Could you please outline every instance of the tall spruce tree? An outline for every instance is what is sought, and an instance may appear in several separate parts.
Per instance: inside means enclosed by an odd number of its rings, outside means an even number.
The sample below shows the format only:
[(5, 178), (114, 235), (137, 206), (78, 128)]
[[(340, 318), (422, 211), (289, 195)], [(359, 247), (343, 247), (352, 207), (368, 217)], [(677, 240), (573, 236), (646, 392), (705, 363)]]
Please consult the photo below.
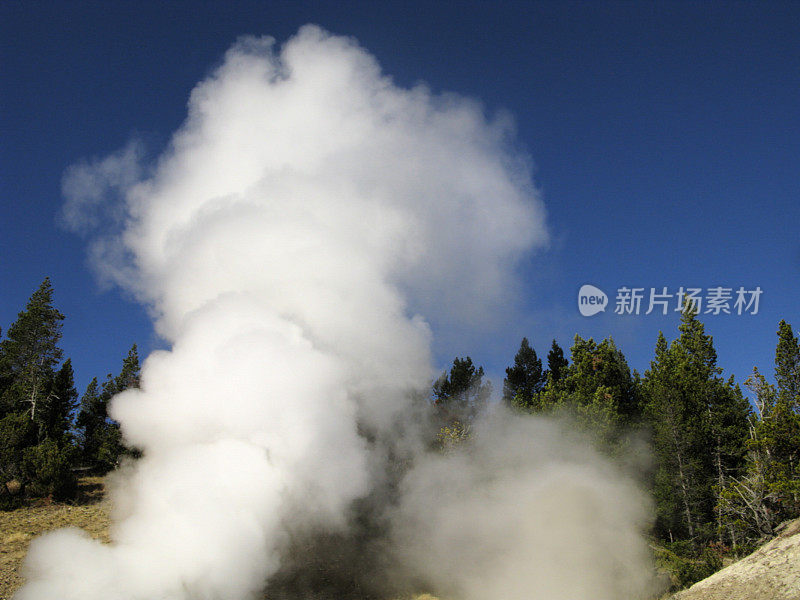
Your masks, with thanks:
[(715, 536), (720, 524), (720, 512), (716, 511), (719, 489), (726, 476), (738, 474), (743, 464), (743, 450), (748, 430), (749, 406), (732, 380), (723, 381), (711, 335), (707, 335), (694, 310), (689, 309), (682, 314), (678, 338), (668, 346), (663, 333), (659, 333), (654, 359), (643, 380), (644, 411), (653, 433), (656, 467), (653, 484), (657, 510), (656, 531), (664, 538), (679, 538), (702, 542)]
[(546, 381), (546, 377), (543, 372), (541, 359), (539, 359), (534, 349), (530, 345), (528, 339), (523, 337), (518, 351), (515, 356), (514, 365), (506, 369), (506, 375), (503, 386), (503, 400), (509, 404), (513, 402), (521, 406), (531, 405), (535, 396), (541, 391)]
[(656, 463), (654, 489), (657, 511), (656, 530), (665, 538), (694, 539), (703, 516), (702, 511), (708, 508), (710, 497), (704, 487), (703, 458), (700, 453), (703, 436), (700, 425), (704, 415), (702, 396), (703, 392), (693, 388), (697, 378), (689, 378), (690, 362), (693, 357), (677, 350), (671, 351), (661, 331), (656, 342), (655, 358), (645, 375), (643, 383), (646, 416), (652, 428)]
[(741, 476), (747, 469), (747, 442), (749, 436), (752, 408), (732, 376), (726, 381), (717, 378), (709, 394), (707, 411), (708, 419), (706, 435), (707, 443), (712, 459), (713, 477), (712, 490), (714, 502), (715, 526), (717, 541), (720, 545), (726, 543), (721, 500), (721, 495), (729, 480)]
[(562, 377), (568, 365), (568, 362), (564, 355), (564, 351), (557, 343), (555, 339), (552, 342), (551, 348), (547, 356), (548, 367), (547, 372), (554, 381), (559, 381)]
[[(75, 479), (71, 471), (73, 448), (69, 433), (71, 413), (74, 405), (75, 395), (71, 361), (67, 361), (59, 368), (63, 353), (59, 346), (63, 316), (53, 305), (53, 289), (49, 279), (45, 279), (28, 301), (24, 309), (7, 331), (7, 338), (0, 343), (0, 474), (4, 479), (1, 484), (13, 478), (31, 495), (48, 495), (58, 498), (66, 497), (74, 489)], [(2, 503), (10, 507), (6, 498)]]
[(779, 323), (778, 336), (775, 358), (775, 369), (776, 389), (778, 396), (778, 401), (786, 406), (787, 410), (797, 413), (800, 409), (800, 346), (791, 326), (784, 319)]
[(18, 314), (18, 318), (8, 329), (7, 338), (0, 343), (0, 377), (6, 381), (7, 385), (0, 400), (0, 410), (2, 414), (19, 411), (23, 406), (34, 423), (40, 417), (37, 413), (48, 396), (55, 374), (55, 370), (63, 355), (62, 351), (58, 345), (61, 337), (61, 329), (64, 316), (53, 305), (53, 289), (50, 281), (47, 277), (29, 299), (24, 310)]
[(800, 513), (800, 343), (787, 322), (781, 320), (778, 331), (778, 340), (775, 357), (775, 400), (770, 412), (761, 422), (760, 433), (762, 442), (769, 451), (771, 459), (768, 474), (768, 484), (774, 489), (778, 502), (775, 509), (786, 518)]

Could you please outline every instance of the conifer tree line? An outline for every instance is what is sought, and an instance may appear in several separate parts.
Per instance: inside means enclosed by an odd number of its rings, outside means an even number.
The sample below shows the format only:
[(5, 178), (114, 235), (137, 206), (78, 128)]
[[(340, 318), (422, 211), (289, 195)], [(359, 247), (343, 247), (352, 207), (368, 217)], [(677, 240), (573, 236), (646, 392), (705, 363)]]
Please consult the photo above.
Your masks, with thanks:
[[(599, 342), (576, 335), (568, 357), (554, 340), (543, 359), (524, 337), (503, 382), (502, 401), (521, 413), (566, 414), (595, 438), (599, 447), (615, 458), (639, 451), (631, 442), (630, 432), (637, 431), (648, 441), (653, 461), (647, 480), (656, 510), (653, 535), (664, 543), (697, 554), (710, 547), (738, 552), (773, 534), (782, 522), (800, 515), (800, 342), (789, 324), (782, 320), (778, 325), (773, 382), (757, 370), (743, 383), (753, 396), (752, 405), (733, 378), (723, 378), (712, 339), (691, 309), (682, 315), (676, 336), (670, 343), (662, 332), (658, 335), (651, 365), (642, 375), (630, 369), (624, 355), (610, 337)], [(102, 474), (116, 467), (123, 456), (137, 454), (123, 445), (119, 425), (108, 417), (108, 406), (112, 396), (139, 383), (139, 360), (135, 344), (121, 362), (120, 373), (91, 381), (81, 396), (75, 388), (72, 363), (59, 346), (64, 315), (53, 305), (53, 287), (46, 278), (8, 329), (0, 332), (0, 507), (9, 508), (30, 497), (70, 498), (75, 491), (76, 475), (87, 469)], [(492, 391), (483, 369), (469, 357), (459, 358), (431, 385), (430, 400), (442, 422), (438, 443), (444, 450), (468, 438), (471, 420), (488, 404)]]
[(6, 331), (0, 331), (0, 508), (12, 508), (27, 498), (44, 497), (58, 500), (71, 498), (76, 492), (77, 473), (86, 470), (103, 473), (115, 467), (123, 454), (131, 452), (123, 447), (118, 424), (109, 419), (107, 409), (111, 397), (129, 387), (138, 386), (139, 362), (136, 345), (132, 346), (117, 376), (109, 374), (101, 384), (95, 377), (80, 398), (75, 386), (72, 363), (59, 346), (64, 315), (53, 305), (53, 288), (49, 279), (45, 279)]
[[(610, 337), (599, 342), (575, 336), (568, 361), (562, 348), (554, 340), (544, 361), (524, 337), (503, 382), (502, 401), (522, 413), (566, 416), (590, 434), (604, 452), (619, 459), (639, 448), (631, 443), (633, 431), (648, 442), (653, 461), (646, 480), (656, 508), (653, 537), (682, 556), (702, 557), (711, 548), (714, 556), (743, 554), (764, 538), (773, 535), (781, 523), (800, 516), (800, 344), (789, 323), (779, 322), (773, 384), (756, 369), (744, 383), (755, 398), (753, 406), (733, 378), (723, 378), (712, 339), (694, 311), (683, 312), (675, 339), (669, 342), (662, 332), (657, 337), (653, 359), (643, 375), (631, 370), (623, 354)], [(439, 442), (445, 448), (468, 437), (470, 417), (478, 412), (481, 398), (489, 397), (482, 370), (468, 358), (458, 358), (433, 388), (434, 404), (445, 408)], [(697, 572), (684, 574), (684, 584), (706, 575)], [(707, 565), (712, 573), (719, 565)]]

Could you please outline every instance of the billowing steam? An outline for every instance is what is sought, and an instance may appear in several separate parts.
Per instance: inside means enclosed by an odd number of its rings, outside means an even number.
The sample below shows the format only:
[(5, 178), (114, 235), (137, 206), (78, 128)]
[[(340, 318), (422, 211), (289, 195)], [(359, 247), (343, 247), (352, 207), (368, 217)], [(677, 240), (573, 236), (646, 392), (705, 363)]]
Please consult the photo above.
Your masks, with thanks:
[[(117, 396), (111, 409), (127, 440), (145, 456), (119, 474), (111, 490), (115, 508), (112, 545), (101, 545), (70, 529), (35, 540), (26, 563), (28, 583), (18, 594), (18, 600), (246, 599), (259, 597), (269, 580), (273, 597), (308, 597), (301, 571), (321, 547), (332, 549), (328, 561), (380, 568), (365, 594), (377, 591), (376, 577), (400, 591), (419, 584), (467, 599), (614, 599), (643, 590), (647, 561), (638, 531), (643, 519), (639, 494), (604, 463), (541, 421), (497, 417), (475, 426), (475, 440), (465, 452), (442, 455), (426, 450), (414, 398), (432, 377), (429, 320), (467, 325), (507, 301), (515, 259), (546, 240), (543, 213), (524, 158), (513, 149), (508, 119), (487, 120), (479, 105), (459, 97), (397, 87), (357, 43), (308, 25), (278, 50), (269, 38), (240, 40), (226, 55), (221, 67), (192, 91), (187, 119), (153, 169), (142, 168), (136, 146), (104, 160), (72, 167), (65, 176), (65, 217), (75, 228), (90, 228), (100, 214), (119, 225), (117, 234), (93, 237), (92, 256), (101, 274), (130, 290), (152, 309), (157, 329), (172, 349), (153, 353), (143, 365), (141, 388)], [(124, 208), (102, 207), (100, 198), (120, 197)]]
[(645, 600), (654, 591), (650, 553), (640, 534), (648, 522), (647, 505), (639, 491), (586, 445), (585, 441), (554, 423), (541, 419), (527, 419), (499, 411), (477, 424), (470, 447), (461, 453), (428, 455), (417, 462), (402, 484), (402, 500), (393, 517), (395, 551), (401, 558), (400, 563), (445, 597), (463, 600), (509, 599), (516, 600)]

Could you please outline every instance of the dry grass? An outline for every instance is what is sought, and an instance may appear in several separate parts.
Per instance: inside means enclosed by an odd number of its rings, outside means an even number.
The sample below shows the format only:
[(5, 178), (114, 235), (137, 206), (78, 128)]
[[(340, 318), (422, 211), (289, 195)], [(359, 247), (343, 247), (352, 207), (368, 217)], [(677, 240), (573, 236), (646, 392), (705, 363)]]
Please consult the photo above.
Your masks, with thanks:
[(79, 527), (87, 531), (93, 537), (108, 543), (109, 507), (104, 498), (103, 478), (98, 477), (83, 477), (80, 482), (80, 495), (76, 504), (56, 504), (42, 501), (29, 506), (6, 512), (0, 512), (0, 600), (8, 600), (23, 581), (19, 573), (19, 569), (26, 554), (31, 540), (40, 534), (58, 528), (70, 526)]
[[(80, 497), (74, 504), (59, 504), (40, 501), (29, 506), (6, 512), (0, 511), (0, 600), (9, 600), (13, 594), (24, 582), (20, 574), (20, 568), (32, 539), (45, 532), (69, 526), (82, 528), (94, 538), (109, 543), (109, 504), (104, 497), (103, 477), (83, 477), (80, 482)], [(421, 594), (403, 600), (439, 600), (428, 594)]]

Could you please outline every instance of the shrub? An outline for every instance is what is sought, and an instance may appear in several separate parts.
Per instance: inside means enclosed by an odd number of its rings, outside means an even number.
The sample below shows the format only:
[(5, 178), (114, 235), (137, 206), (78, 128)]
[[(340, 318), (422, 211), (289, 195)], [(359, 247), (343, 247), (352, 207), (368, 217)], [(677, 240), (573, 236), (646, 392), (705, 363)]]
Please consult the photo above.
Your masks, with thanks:
[(34, 424), (25, 413), (9, 413), (0, 420), (0, 485), (8, 481), (19, 478), (21, 474), (21, 459), (24, 449), (34, 444), (36, 440), (36, 434)]
[(669, 544), (656, 550), (656, 560), (659, 567), (668, 573), (671, 581), (670, 591), (677, 591), (685, 588), (713, 574), (723, 566), (721, 549), (714, 546), (705, 547), (699, 552), (693, 550), (689, 542), (681, 541)]
[(23, 476), (28, 483), (26, 487), (29, 495), (47, 497), (59, 500), (74, 496), (77, 486), (77, 481), (71, 470), (74, 449), (69, 446), (59, 446), (54, 440), (47, 440), (37, 445), (26, 449), (23, 454), (22, 463)]

